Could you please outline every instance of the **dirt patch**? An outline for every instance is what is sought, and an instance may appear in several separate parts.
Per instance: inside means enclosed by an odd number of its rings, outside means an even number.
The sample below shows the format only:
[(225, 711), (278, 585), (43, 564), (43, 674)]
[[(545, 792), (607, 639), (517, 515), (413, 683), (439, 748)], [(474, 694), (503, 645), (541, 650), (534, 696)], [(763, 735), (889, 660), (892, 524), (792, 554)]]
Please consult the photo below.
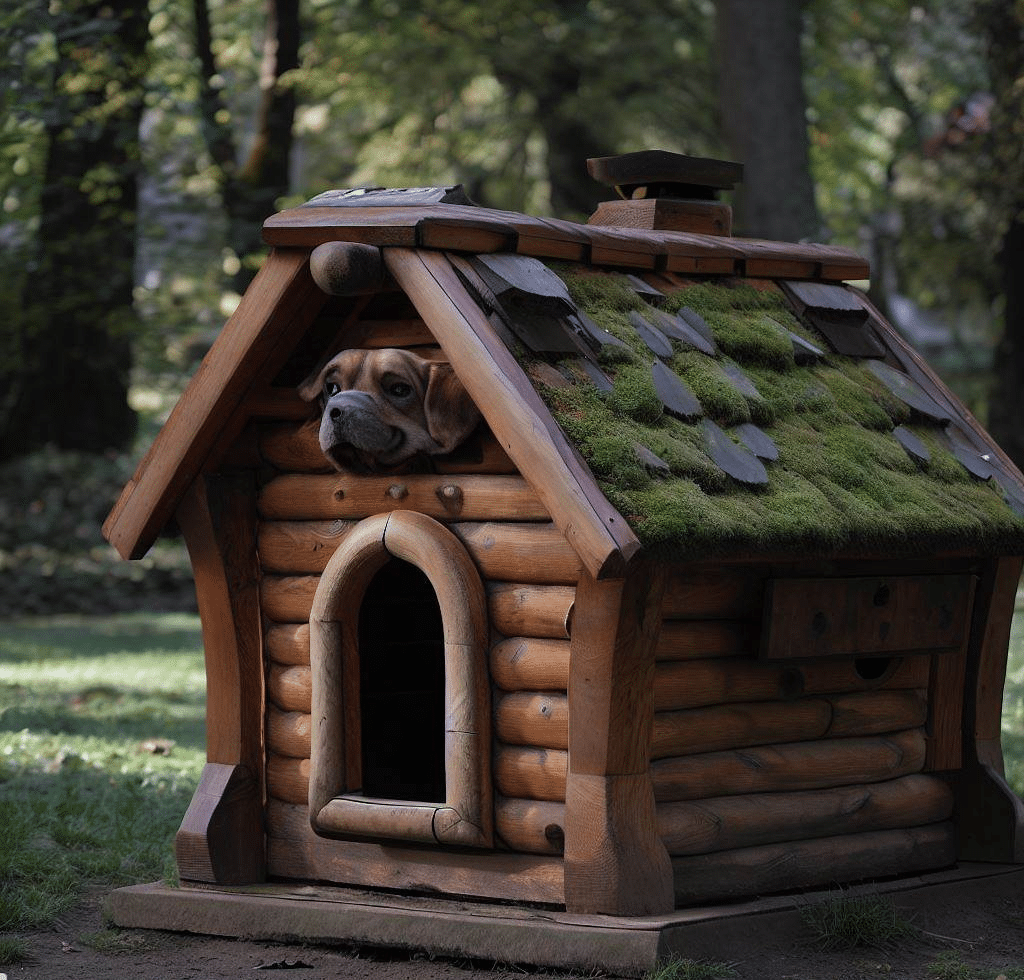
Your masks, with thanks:
[[(64, 980), (79, 976), (93, 980), (130, 977), (134, 980), (177, 980), (234, 978), (243, 976), (311, 980), (509, 980), (533, 973), (549, 977), (573, 977), (568, 971), (539, 971), (486, 962), (439, 958), (367, 948), (294, 945), (213, 938), (159, 931), (107, 929), (102, 920), (102, 892), (89, 896), (51, 930), (24, 935), (31, 953), (27, 961), (0, 967), (9, 980)], [(715, 959), (731, 961), (736, 976), (748, 980), (862, 980), (879, 977), (907, 980), (996, 978), (1002, 974), (1009, 980), (1024, 978), (1024, 892), (1007, 896), (1005, 889), (992, 888), (990, 895), (975, 889), (967, 897), (945, 896), (908, 903), (903, 895), (892, 896), (895, 903), (912, 917), (919, 935), (887, 949), (821, 950), (805, 935), (781, 929), (776, 940), (734, 943)], [(595, 971), (575, 976), (611, 978), (615, 975)]]

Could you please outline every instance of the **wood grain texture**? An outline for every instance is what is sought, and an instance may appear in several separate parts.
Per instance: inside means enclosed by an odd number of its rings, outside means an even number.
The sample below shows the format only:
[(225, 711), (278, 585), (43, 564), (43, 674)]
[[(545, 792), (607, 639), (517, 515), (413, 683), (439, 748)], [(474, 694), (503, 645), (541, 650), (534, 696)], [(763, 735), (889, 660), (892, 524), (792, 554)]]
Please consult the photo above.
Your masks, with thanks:
[(577, 618), (572, 637), (568, 694), (569, 725), (568, 742), (570, 767), (566, 787), (565, 885), (567, 909), (610, 914), (648, 914), (672, 908), (671, 875), (667, 853), (656, 833), (649, 760), (653, 714), (654, 655), (665, 585), (664, 571), (659, 566), (636, 567), (628, 579), (599, 582), (585, 574), (577, 589)]
[(657, 808), (658, 831), (672, 857), (873, 831), (913, 827), (947, 820), (952, 816), (953, 795), (947, 784), (934, 776), (912, 775), (885, 782), (806, 792), (743, 795), (690, 802), (661, 803)]
[(104, 524), (104, 534), (123, 558), (141, 558), (173, 513), (185, 491), (208, 462), (208, 454), (222, 432), (225, 423), (239, 407), (255, 381), (275, 372), (283, 355), (277, 346), (283, 336), (301, 336), (327, 299), (311, 279), (306, 251), (276, 250), (272, 252), (219, 335), (218, 340), (191, 381)]
[(822, 789), (854, 784), (879, 782), (921, 772), (925, 762), (925, 737), (921, 730), (916, 729), (884, 736), (832, 739), (754, 747), (658, 760), (650, 766), (657, 801), (688, 800), (742, 794)]
[(560, 905), (564, 901), (562, 860), (555, 857), (409, 847), (393, 841), (385, 845), (367, 842), (335, 841), (317, 837), (309, 826), (307, 807), (271, 801), (267, 808), (268, 842), (268, 872), (275, 877), (296, 880), (315, 880), (412, 892), (469, 896), (510, 901)]
[(535, 489), (554, 520), (591, 573), (598, 577), (620, 573), (640, 544), (622, 517), (610, 507), (587, 468), (580, 461), (526, 377), (468, 293), (445, 256), (390, 248), (384, 255), (390, 271), (412, 299), (503, 447)]
[(661, 711), (700, 707), (716, 704), (793, 699), (802, 695), (848, 692), (873, 689), (919, 689), (928, 685), (931, 658), (923, 653), (895, 659), (880, 679), (860, 677), (855, 660), (811, 661), (791, 666), (760, 662), (747, 658), (716, 659), (679, 662), (658, 662), (654, 678), (654, 702), (656, 710)]
[(498, 798), (495, 803), (495, 832), (499, 840), (511, 850), (524, 853), (560, 855), (564, 852), (564, 830), (565, 808), (563, 803), (532, 800)]
[[(469, 552), (484, 578), (496, 581), (523, 582), (533, 584), (575, 584), (582, 570), (579, 560), (555, 526), (549, 522), (529, 523), (501, 522), (459, 522), (447, 525)], [(277, 574), (318, 574), (322, 572), (334, 551), (355, 524), (355, 520), (327, 521), (265, 521), (260, 523), (259, 540), (260, 560), (265, 571)]]
[(492, 647), (490, 655), (490, 669), (493, 682), (501, 689), (507, 691), (566, 691), (568, 686), (570, 651), (570, 643), (564, 640), (515, 636), (500, 641)]
[(765, 894), (837, 884), (876, 877), (885, 878), (895, 873), (908, 874), (946, 867), (956, 861), (952, 823), (943, 822), (919, 828), (881, 831), (762, 846), (673, 859), (676, 904), (681, 907), (727, 900), (753, 894)]
[(206, 763), (199, 784), (175, 838), (175, 855), (178, 872), (181, 880), (226, 885), (259, 883), (266, 879), (265, 846), (261, 807), (262, 799), (261, 781), (245, 766)]
[(266, 520), (314, 520), (359, 519), (396, 510), (409, 510), (442, 520), (497, 520), (546, 521), (550, 519), (548, 511), (523, 479), (515, 476), (433, 475), (410, 474), (397, 477), (356, 477), (336, 474), (284, 474), (273, 479), (262, 488), (259, 498), (259, 515)]
[(209, 476), (196, 479), (187, 492), (176, 514), (190, 557), (201, 619), (206, 668), (206, 733), (208, 762), (243, 766), (249, 773), (260, 773), (262, 766), (263, 686), (261, 622), (258, 585), (259, 577), (254, 516), (255, 484), (251, 473), (234, 476)]
[(494, 763), (494, 777), (496, 789), (504, 796), (546, 801), (565, 802), (569, 752), (517, 746), (504, 746), (499, 744), (495, 752)]

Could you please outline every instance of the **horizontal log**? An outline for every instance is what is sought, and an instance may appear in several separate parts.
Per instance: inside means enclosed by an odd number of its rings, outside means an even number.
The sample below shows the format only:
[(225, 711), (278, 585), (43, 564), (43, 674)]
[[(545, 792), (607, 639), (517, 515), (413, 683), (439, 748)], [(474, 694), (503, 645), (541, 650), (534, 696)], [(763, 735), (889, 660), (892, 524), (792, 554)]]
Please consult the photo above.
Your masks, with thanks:
[(651, 755), (653, 759), (759, 745), (806, 741), (826, 737), (861, 736), (894, 732), (923, 726), (927, 718), (927, 704), (924, 691), (873, 691), (785, 701), (742, 703), (655, 713)]
[(399, 841), (382, 845), (370, 842), (336, 841), (316, 836), (310, 826), (307, 806), (271, 801), (267, 808), (268, 872), (274, 877), (293, 880), (317, 880), (367, 887), (468, 896), (512, 901), (560, 905), (564, 902), (562, 859), (555, 857), (504, 852), (484, 853), (448, 848), (404, 847)]
[(663, 602), (663, 615), (666, 620), (681, 619), (758, 619), (761, 613), (767, 571), (743, 566), (701, 565), (685, 565), (671, 568)]
[(266, 734), (266, 744), (269, 752), (289, 757), (304, 759), (310, 759), (311, 737), (311, 714), (298, 711), (283, 711), (270, 704), (267, 711)]
[(925, 760), (925, 739), (922, 730), (916, 729), (887, 736), (834, 739), (746, 748), (657, 760), (650, 767), (657, 801), (674, 801), (743, 794), (818, 789), (882, 781), (920, 772)]
[(309, 714), (311, 709), (312, 682), (310, 668), (306, 666), (286, 666), (271, 663), (267, 673), (267, 699), (282, 710), (299, 712)]
[[(490, 620), (493, 628), (505, 635), (566, 639), (569, 635), (576, 590), (570, 586), (552, 586), (515, 583), (494, 583), (487, 587)], [(309, 621), (314, 595), (320, 580), (318, 576), (283, 576), (267, 575), (261, 582), (261, 602), (264, 615), (275, 624), (300, 624)]]
[[(325, 458), (318, 440), (319, 416), (315, 416), (311, 421), (307, 418), (313, 410), (305, 403), (299, 402), (289, 412), (289, 416), (299, 421), (267, 423), (260, 426), (258, 437), (259, 452), (264, 460), (284, 473), (337, 473), (336, 468)], [(436, 472), (512, 475), (517, 474), (517, 469), (490, 431), (485, 428), (470, 439), (459, 451), (448, 456), (435, 458), (433, 464)], [(425, 352), (421, 349), (415, 352), (422, 356)]]
[(490, 583), (487, 587), (489, 611), (492, 627), (504, 636), (521, 636), (560, 639), (568, 639), (571, 634), (572, 617), (575, 599), (575, 588), (571, 586), (552, 586), (511, 583)]
[(310, 666), (310, 643), (308, 622), (298, 623), (268, 624), (264, 635), (265, 649), (269, 659), (280, 664)]
[(920, 828), (882, 831), (796, 842), (789, 842), (672, 859), (676, 904), (681, 907), (784, 891), (834, 885), (849, 881), (926, 871), (949, 866), (955, 859), (955, 844), (952, 823), (943, 822)]
[(308, 804), (308, 795), (310, 772), (310, 760), (287, 757), (268, 753), (266, 771), (267, 795), (271, 798), (290, 804), (301, 805), (304, 809)]
[(566, 751), (514, 746), (499, 746), (495, 754), (493, 773), (496, 790), (504, 796), (557, 802), (565, 800), (568, 755)]
[(657, 659), (668, 661), (740, 656), (753, 656), (757, 650), (757, 625), (753, 621), (741, 620), (716, 619), (712, 620), (664, 620), (661, 625), (655, 653)]
[(441, 520), (491, 520), (548, 521), (551, 516), (524, 479), (516, 476), (496, 476), (417, 474), (388, 477), (341, 474), (287, 474), (272, 479), (260, 491), (257, 510), (264, 520), (309, 520), (358, 519), (395, 510), (413, 510)]
[(326, 293), (337, 296), (350, 296), (372, 294), (383, 290), (387, 276), (380, 249), (374, 246), (351, 242), (334, 241), (323, 243), (312, 250), (310, 257), (310, 272), (318, 286)]
[(674, 802), (657, 804), (657, 830), (671, 855), (689, 855), (845, 834), (913, 827), (950, 819), (954, 802), (950, 788), (936, 777), (911, 775), (886, 782), (813, 791), (772, 793), (708, 799), (697, 802)]
[(563, 694), (528, 692), (518, 692), (505, 695), (495, 700), (495, 733), (498, 739), (507, 744), (567, 750), (569, 720), (568, 697)]
[(505, 691), (566, 691), (568, 682), (570, 643), (566, 640), (531, 638), (516, 636), (500, 641), (490, 650), (490, 668), (492, 681)]
[(914, 689), (926, 687), (930, 662), (929, 655), (917, 654), (894, 659), (891, 673), (880, 681), (860, 677), (854, 659), (804, 663), (799, 666), (761, 663), (748, 658), (659, 663), (656, 668), (654, 687), (655, 709), (661, 711), (735, 702), (765, 701), (790, 698), (808, 694), (850, 692), (873, 689)]
[[(447, 525), (467, 549), (484, 579), (542, 584), (575, 584), (582, 572), (579, 560), (557, 528), (551, 523), (458, 522)], [(258, 544), (261, 566), (267, 572), (292, 575), (321, 573), (337, 548), (358, 521), (264, 521), (259, 526)]]
[(560, 855), (564, 850), (565, 805), (557, 802), (499, 798), (495, 805), (495, 831), (500, 840), (511, 850), (526, 853)]

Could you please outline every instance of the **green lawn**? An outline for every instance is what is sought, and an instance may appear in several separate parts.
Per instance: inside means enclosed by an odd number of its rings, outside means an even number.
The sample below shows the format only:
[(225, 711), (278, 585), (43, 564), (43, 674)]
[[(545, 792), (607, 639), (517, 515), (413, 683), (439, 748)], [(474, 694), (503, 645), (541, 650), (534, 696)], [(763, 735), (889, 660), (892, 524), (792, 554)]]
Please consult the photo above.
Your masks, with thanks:
[(106, 617), (58, 617), (0, 624), (0, 802), (4, 831), (0, 836), (0, 932), (46, 925), (76, 900), (82, 888), (174, 877), (172, 839), (197, 783), (205, 755), (205, 675), (197, 616), (182, 614), (141, 614)]
[[(187, 614), (136, 614), (105, 617), (57, 617), (0, 623), (0, 810), (4, 832), (0, 836), (0, 934), (44, 926), (76, 901), (83, 888), (174, 878), (173, 838), (199, 778), (204, 759), (205, 677), (198, 618)], [(1003, 720), (1007, 775), (1017, 792), (1024, 792), (1024, 596), (1020, 599), (1012, 635)]]

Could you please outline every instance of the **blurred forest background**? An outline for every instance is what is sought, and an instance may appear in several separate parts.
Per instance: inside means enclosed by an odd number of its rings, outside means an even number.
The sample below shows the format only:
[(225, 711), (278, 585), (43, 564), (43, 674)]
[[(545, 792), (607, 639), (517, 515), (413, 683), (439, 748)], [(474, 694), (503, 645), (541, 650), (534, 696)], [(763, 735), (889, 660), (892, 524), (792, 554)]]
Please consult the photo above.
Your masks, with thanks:
[(0, 27), (8, 56), (0, 63), (0, 447), (0, 614), (191, 606), (191, 578), (177, 544), (162, 544), (140, 563), (119, 563), (98, 530), (121, 486), (261, 261), (260, 225), (268, 215), (331, 187), (462, 184), (480, 205), (583, 220), (607, 193), (586, 175), (585, 158), (654, 147), (745, 162), (747, 176), (734, 201), (736, 235), (847, 244), (871, 258), (870, 294), (1021, 465), (1024, 461), (1024, 1), (1010, 0), (488, 0), (0, 0)]

